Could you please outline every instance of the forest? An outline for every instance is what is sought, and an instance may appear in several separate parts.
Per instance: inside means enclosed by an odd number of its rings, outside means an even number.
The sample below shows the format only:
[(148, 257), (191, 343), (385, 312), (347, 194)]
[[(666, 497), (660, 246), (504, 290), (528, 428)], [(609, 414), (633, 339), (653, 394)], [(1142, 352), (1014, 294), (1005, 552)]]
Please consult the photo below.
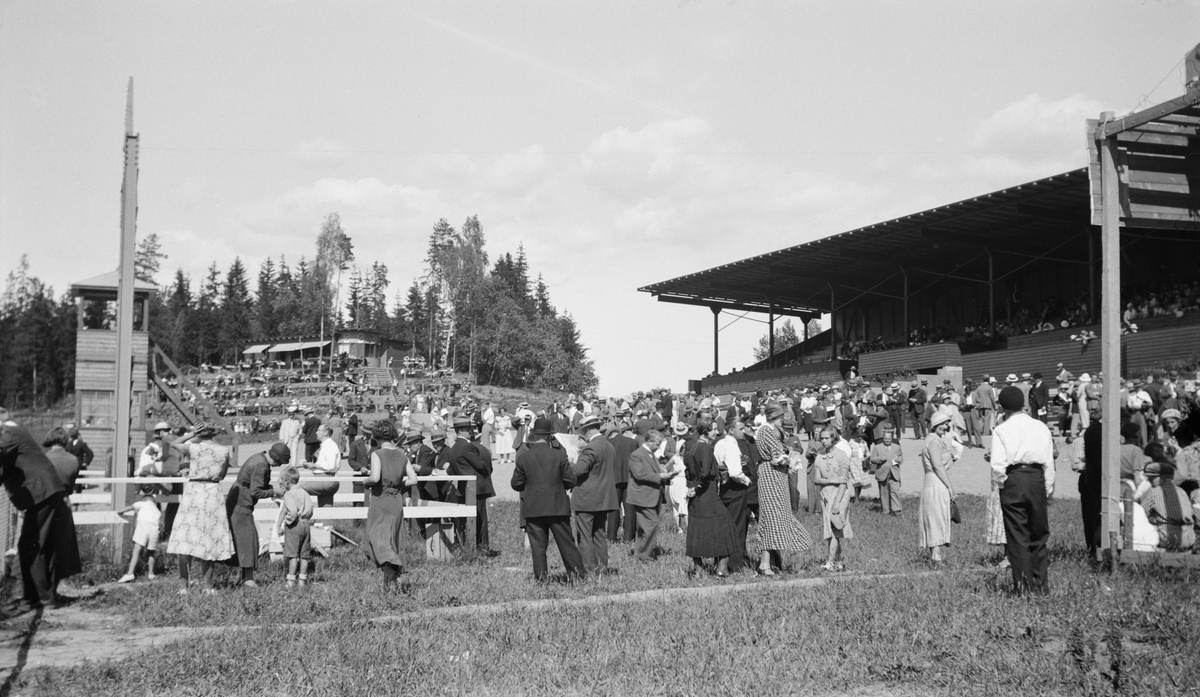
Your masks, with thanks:
[[(535, 276), (522, 246), (489, 260), (482, 224), (472, 215), (457, 229), (441, 218), (431, 229), (422, 274), (406, 285), (393, 283), (385, 259), (360, 263), (337, 212), (323, 220), (311, 257), (264, 259), (254, 277), (238, 257), (223, 270), (215, 260), (198, 283), (180, 268), (163, 283), (158, 278), (169, 258), (155, 232), (139, 240), (135, 263), (137, 279), (159, 286), (150, 303), (150, 338), (180, 366), (236, 364), (248, 343), (331, 333), (336, 328), (374, 329), (398, 341), (432, 365), (471, 375), (478, 384), (511, 387), (550, 388), (585, 393), (598, 383), (576, 322), (568, 311), (556, 309), (540, 273)], [(8, 275), (0, 303), (0, 404), (15, 406), (50, 406), (73, 391), (76, 307), (68, 292), (60, 295), (34, 275), (25, 256)]]

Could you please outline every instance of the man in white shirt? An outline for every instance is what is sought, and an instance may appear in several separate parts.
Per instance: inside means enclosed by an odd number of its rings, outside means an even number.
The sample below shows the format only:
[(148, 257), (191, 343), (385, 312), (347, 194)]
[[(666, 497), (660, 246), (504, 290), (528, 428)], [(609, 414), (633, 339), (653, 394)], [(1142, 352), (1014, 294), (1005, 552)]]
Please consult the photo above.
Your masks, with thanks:
[(998, 486), (1006, 536), (1006, 555), (1012, 570), (1015, 593), (1046, 593), (1048, 585), (1048, 548), (1049, 530), (1047, 501), (1053, 493), (1055, 480), (1055, 450), (1051, 432), (1045, 424), (1024, 412), (1024, 397), (1019, 387), (1009, 386), (1001, 390), (998, 401), (1005, 419), (994, 428), (990, 457), (993, 481)]
[(726, 434), (714, 445), (714, 456), (720, 467), (728, 473), (728, 479), (720, 486), (720, 497), (733, 522), (736, 545), (734, 553), (730, 555), (728, 563), (730, 572), (741, 570), (745, 564), (745, 545), (749, 521), (749, 512), (745, 500), (751, 481), (743, 469), (746, 464), (739, 441), (744, 438), (743, 421), (734, 415), (726, 420)]
[[(328, 477), (332, 477), (340, 470), (341, 460), (341, 451), (332, 436), (334, 431), (328, 424), (322, 424), (318, 429), (319, 446), (313, 463), (310, 467), (310, 474)], [(329, 506), (333, 505), (333, 496), (338, 491), (339, 483), (335, 481), (329, 482), (313, 482), (305, 483), (302, 488), (317, 499), (319, 507)]]

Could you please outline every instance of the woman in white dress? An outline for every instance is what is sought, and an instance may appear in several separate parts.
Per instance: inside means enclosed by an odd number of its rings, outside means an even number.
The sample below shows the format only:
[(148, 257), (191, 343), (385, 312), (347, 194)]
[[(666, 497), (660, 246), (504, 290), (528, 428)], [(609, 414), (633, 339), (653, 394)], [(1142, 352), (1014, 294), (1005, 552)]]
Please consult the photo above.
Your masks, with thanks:
[(495, 418), (495, 444), (493, 452), (498, 457), (501, 462), (510, 462), (513, 454), (513, 435), (511, 427), (511, 417), (508, 415), (507, 410), (502, 408), (498, 417)]

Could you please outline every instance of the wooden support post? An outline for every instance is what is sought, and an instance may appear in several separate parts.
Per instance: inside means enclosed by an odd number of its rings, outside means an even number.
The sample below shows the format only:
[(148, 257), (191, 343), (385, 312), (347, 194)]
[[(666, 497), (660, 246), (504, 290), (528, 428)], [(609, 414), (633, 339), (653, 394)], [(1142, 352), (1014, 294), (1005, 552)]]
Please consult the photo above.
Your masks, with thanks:
[(719, 317), (721, 312), (721, 308), (715, 306), (710, 308), (713, 313), (713, 327), (714, 331), (713, 336), (713, 344), (714, 376), (719, 374)]
[(768, 335), (768, 368), (774, 368), (775, 343), (774, 328), (774, 319), (775, 319), (773, 303), (769, 302)]
[(995, 315), (994, 311), (995, 307), (994, 300), (994, 272), (993, 257), (989, 249), (987, 250), (988, 264), (988, 291), (989, 313), (989, 332), (994, 342), (995, 338)]
[(1088, 226), (1086, 232), (1088, 240), (1088, 273), (1089, 305), (1088, 318), (1089, 322), (1095, 322), (1098, 310), (1096, 300), (1096, 280), (1095, 276), (1096, 268), (1096, 260), (1095, 245), (1096, 235), (1091, 226)]
[(838, 361), (836, 307), (836, 294), (833, 285), (829, 283), (830, 295), (830, 305), (831, 359), (833, 361)]
[[(131, 474), (131, 453), (130, 432), (132, 416), (133, 358), (133, 336), (135, 301), (135, 264), (138, 162), (138, 136), (133, 133), (133, 79), (130, 78), (128, 87), (124, 150), (124, 176), (121, 193), (120, 263), (118, 269), (118, 300), (115, 405), (115, 437), (111, 475), (127, 476)], [(116, 561), (123, 561), (125, 535), (118, 525), (112, 532), (113, 550)], [(114, 504), (117, 511), (126, 506), (128, 485), (113, 486)]]
[[(1120, 294), (1120, 201), (1119, 174), (1117, 168), (1117, 140), (1113, 135), (1100, 143), (1102, 200), (1102, 262), (1101, 367), (1104, 374), (1104, 388), (1102, 394), (1102, 534), (1101, 547), (1108, 547), (1115, 570), (1120, 549), (1120, 516), (1117, 502), (1121, 496), (1120, 481), (1120, 438), (1119, 379), (1121, 375)], [(1113, 120), (1113, 112), (1103, 112), (1101, 122)]]
[(901, 271), (903, 278), (903, 341), (906, 347), (909, 343), (910, 334), (909, 317), (909, 293), (908, 276), (906, 270), (902, 268)]

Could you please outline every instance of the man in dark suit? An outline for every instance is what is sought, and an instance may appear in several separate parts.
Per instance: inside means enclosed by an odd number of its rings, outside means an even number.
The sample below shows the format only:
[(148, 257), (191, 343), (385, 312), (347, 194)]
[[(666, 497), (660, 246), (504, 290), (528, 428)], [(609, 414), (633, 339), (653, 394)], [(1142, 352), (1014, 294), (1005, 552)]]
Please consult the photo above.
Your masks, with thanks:
[(306, 419), (302, 428), (302, 436), (305, 447), (305, 462), (314, 462), (316, 454), (320, 447), (320, 443), (319, 430), (322, 423), (319, 417), (317, 417), (314, 410), (310, 409), (306, 413)]
[(1046, 423), (1048, 416), (1049, 394), (1048, 387), (1045, 383), (1041, 372), (1035, 372), (1032, 377), (1033, 383), (1029, 389), (1029, 404), (1031, 416)]
[(617, 488), (618, 501), (624, 516), (615, 514), (608, 517), (607, 537), (610, 542), (624, 541), (629, 542), (633, 540), (635, 533), (635, 518), (632, 505), (627, 501), (629, 474), (629, 461), (632, 454), (639, 446), (637, 440), (632, 437), (628, 428), (622, 430), (617, 426), (613, 428), (610, 442), (616, 453), (616, 465), (614, 475), (614, 481)]
[(919, 385), (914, 384), (908, 395), (909, 410), (913, 419), (914, 437), (919, 440), (924, 440), (927, 434), (927, 420), (924, 415), (927, 409), (928, 395), (924, 385), (928, 383), (927, 379), (921, 379)]
[[(490, 548), (490, 542), (487, 509), (487, 499), (494, 496), (495, 492), (491, 478), (492, 464), (490, 457), (485, 460), (480, 451), (470, 440), (474, 428), (471, 419), (467, 417), (458, 417), (453, 422), (456, 438), (454, 443), (448, 450), (449, 474), (460, 476), (476, 476), (476, 548), (489, 556), (497, 556), (498, 552)], [(449, 500), (455, 503), (464, 503), (467, 499), (467, 482), (458, 482), (456, 487), (451, 488)], [(465, 539), (465, 518), (455, 518), (456, 534), (460, 545)]]
[(553, 437), (550, 419), (540, 418), (534, 422), (530, 442), (517, 456), (511, 483), (512, 489), (521, 493), (521, 510), (530, 544), (535, 580), (544, 581), (547, 576), (546, 550), (552, 533), (569, 578), (584, 579), (587, 574), (579, 549), (571, 537), (571, 504), (566, 492), (578, 481), (566, 454), (557, 443), (547, 442)]
[(637, 448), (630, 457), (629, 465), (630, 477), (626, 502), (633, 506), (636, 518), (638, 539), (634, 553), (635, 558), (644, 561), (652, 560), (656, 554), (656, 541), (661, 518), (664, 488), (679, 472), (664, 472), (655, 454), (664, 436), (658, 431), (650, 431), (644, 444)]
[(70, 443), (66, 448), (67, 452), (73, 455), (78, 459), (81, 470), (87, 469), (94, 458), (94, 454), (86, 442), (82, 440), (77, 426), (73, 423), (69, 423), (65, 427), (70, 439)]
[(600, 434), (600, 419), (593, 414), (580, 421), (580, 432), (586, 443), (580, 451), (572, 470), (578, 479), (570, 499), (575, 518), (576, 538), (582, 556), (584, 568), (590, 573), (604, 572), (608, 566), (607, 520), (610, 512), (616, 511), (619, 505), (615, 480), (617, 465), (617, 454), (613, 445)]
[(27, 431), (11, 420), (7, 409), (0, 406), (0, 475), (14, 507), (25, 513), (17, 545), (23, 584), (23, 605), (19, 610), (31, 610), (46, 606), (55, 607), (59, 604), (57, 589), (59, 581), (82, 571), (72, 513), (66, 501), (66, 486), (40, 446)]

